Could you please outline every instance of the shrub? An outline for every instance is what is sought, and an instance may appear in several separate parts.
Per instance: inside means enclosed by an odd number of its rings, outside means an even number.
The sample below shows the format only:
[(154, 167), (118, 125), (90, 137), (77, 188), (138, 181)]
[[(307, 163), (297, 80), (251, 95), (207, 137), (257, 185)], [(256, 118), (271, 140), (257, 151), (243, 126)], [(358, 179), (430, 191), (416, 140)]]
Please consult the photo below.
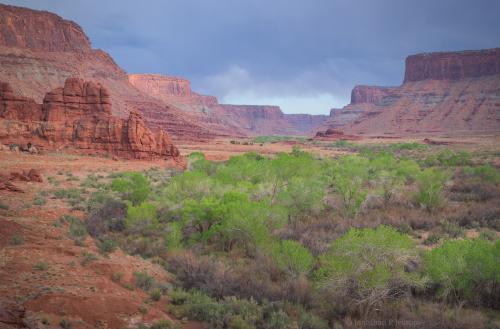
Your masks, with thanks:
[(7, 205), (1, 202), (0, 203), (0, 209), (5, 210), (9, 210), (10, 207)]
[(45, 205), (47, 203), (47, 199), (42, 196), (41, 197), (40, 195), (36, 197), (33, 202), (34, 205), (41, 206)]
[(328, 324), (329, 323), (320, 317), (315, 315), (308, 312), (302, 312), (299, 319), (299, 328), (302, 329), (327, 329), (329, 328)]
[(156, 322), (151, 325), (150, 329), (173, 329), (174, 327), (171, 321), (163, 319)]
[(13, 246), (22, 245), (24, 242), (24, 240), (21, 235), (17, 234), (13, 234), (9, 240), (9, 244)]
[(143, 174), (134, 172), (124, 174), (122, 178), (116, 178), (111, 182), (111, 186), (112, 190), (121, 193), (123, 199), (131, 201), (133, 205), (138, 205), (147, 200), (151, 191), (150, 185), (148, 180)]
[(69, 230), (70, 236), (73, 239), (80, 239), (86, 236), (87, 235), (87, 231), (85, 226), (77, 217), (76, 220), (71, 221)]
[(365, 186), (366, 181), (368, 177), (368, 161), (364, 158), (357, 156), (345, 156), (328, 167), (328, 176), (332, 186), (336, 192), (340, 195), (345, 216), (352, 217), (357, 214), (362, 203), (365, 200), (367, 193)]
[(152, 288), (155, 283), (155, 279), (146, 272), (136, 272), (134, 273), (135, 285), (136, 287), (146, 291), (148, 291)]
[(444, 185), (448, 179), (449, 174), (445, 172), (433, 169), (425, 169), (417, 175), (418, 192), (416, 196), (416, 201), (423, 206), (430, 212), (431, 212), (438, 207), (443, 203), (443, 198), (441, 194)]
[(425, 254), (424, 261), (424, 273), (428, 275), (438, 290), (439, 295), (446, 300), (454, 301), (458, 301), (463, 298), (475, 305), (482, 304), (492, 307), (499, 307), (498, 301), (500, 297), (500, 288), (498, 284), (500, 280), (500, 267), (497, 265), (500, 258), (500, 240), (497, 240), (495, 243), (481, 239), (467, 240), (449, 240), (444, 242), (442, 246), (433, 249)]
[(306, 275), (310, 272), (314, 264), (314, 258), (308, 250), (299, 243), (291, 240), (284, 240), (276, 243), (273, 249), (273, 256), (278, 266), (283, 269), (295, 275), (305, 274)]
[(129, 205), (127, 209), (127, 216), (125, 222), (125, 226), (130, 229), (134, 231), (139, 231), (145, 228), (150, 227), (154, 227), (158, 224), (157, 217), (157, 211), (156, 206), (150, 203), (144, 203), (137, 205), (138, 206)]
[(44, 261), (39, 261), (33, 265), (33, 269), (35, 270), (42, 271), (46, 271), (49, 267), (48, 263)]
[(392, 200), (394, 195), (405, 183), (414, 178), (414, 176), (418, 173), (419, 169), (418, 164), (411, 160), (400, 160), (389, 154), (385, 153), (380, 153), (372, 158), (369, 165), (376, 184), (380, 190), (383, 197), (385, 206)]
[(278, 198), (281, 204), (287, 207), (291, 220), (295, 223), (304, 219), (310, 216), (319, 214), (324, 206), (323, 201), (325, 186), (320, 181), (309, 178), (303, 178), (297, 177), (290, 180), (286, 188), (280, 194)]
[(153, 301), (159, 301), (161, 298), (161, 291), (159, 289), (155, 289), (151, 291), (150, 296)]
[(83, 257), (82, 261), (79, 263), (83, 266), (85, 266), (96, 260), (97, 260), (97, 258), (95, 254), (86, 251), (82, 253), (82, 257)]
[(103, 239), (98, 241), (97, 244), (98, 249), (101, 254), (106, 255), (113, 252), (117, 249), (118, 245), (117, 241), (111, 238), (105, 238)]
[(352, 305), (359, 305), (361, 311), (365, 316), (377, 304), (384, 300), (397, 297), (408, 293), (409, 288), (424, 287), (424, 280), (416, 273), (406, 271), (406, 266), (418, 260), (415, 245), (411, 238), (389, 227), (381, 225), (375, 229), (352, 229), (333, 243), (329, 252), (320, 258), (320, 267), (316, 273), (316, 279), (320, 288), (330, 290), (336, 295), (346, 298), (351, 301)]
[(60, 199), (72, 199), (76, 200), (81, 199), (81, 194), (79, 189), (74, 188), (71, 188), (67, 189), (58, 189), (54, 191), (54, 194), (55, 198)]
[(85, 222), (85, 224), (90, 235), (98, 238), (110, 231), (121, 231), (125, 229), (125, 218), (127, 211), (127, 206), (123, 202), (108, 198), (106, 198), (100, 203), (96, 203), (93, 207)]

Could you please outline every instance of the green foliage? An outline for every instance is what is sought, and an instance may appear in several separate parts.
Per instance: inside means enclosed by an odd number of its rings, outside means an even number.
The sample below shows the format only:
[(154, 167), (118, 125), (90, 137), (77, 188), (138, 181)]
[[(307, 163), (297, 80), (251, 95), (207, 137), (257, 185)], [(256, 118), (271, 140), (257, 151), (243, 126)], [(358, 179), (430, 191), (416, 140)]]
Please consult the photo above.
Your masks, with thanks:
[(443, 198), (441, 194), (444, 186), (450, 175), (446, 172), (430, 168), (422, 171), (417, 175), (417, 181), (418, 191), (416, 197), (416, 201), (423, 206), (430, 212), (440, 206), (443, 202)]
[(285, 189), (282, 190), (277, 199), (289, 210), (290, 218), (294, 223), (300, 221), (310, 216), (318, 215), (324, 207), (323, 198), (325, 194), (325, 186), (321, 181), (308, 178), (292, 178), (289, 182)]
[(330, 163), (327, 168), (327, 176), (336, 193), (341, 197), (344, 213), (346, 216), (351, 217), (356, 216), (359, 210), (361, 205), (365, 199), (367, 194), (367, 189), (365, 185), (368, 178), (369, 172), (368, 160), (365, 158), (357, 156), (344, 156), (337, 161)]
[(398, 159), (387, 153), (379, 153), (370, 160), (370, 173), (383, 196), (385, 205), (387, 205), (392, 199), (395, 193), (399, 191), (402, 187), (416, 176), (420, 169), (417, 163), (414, 160)]
[(463, 298), (474, 304), (484, 304), (487, 306), (494, 306), (500, 297), (500, 293), (497, 286), (500, 281), (500, 268), (498, 265), (500, 262), (500, 240), (492, 242), (486, 240), (478, 239), (472, 240), (466, 239), (464, 240), (449, 240), (444, 242), (442, 246), (433, 249), (427, 252), (424, 256), (424, 272), (439, 289), (440, 296), (448, 300), (457, 301)]
[(94, 254), (86, 251), (82, 253), (82, 256), (83, 258), (80, 263), (83, 266), (85, 266), (96, 260), (97, 260), (97, 256)]
[(9, 210), (10, 207), (7, 205), (1, 202), (0, 203), (0, 209), (5, 210)]
[(80, 239), (86, 236), (87, 235), (87, 231), (85, 225), (81, 222), (79, 218), (76, 218), (70, 222), (69, 232), (72, 239)]
[(79, 189), (74, 188), (71, 188), (67, 189), (58, 189), (54, 191), (54, 194), (55, 198), (60, 199), (81, 199), (81, 194)]
[(126, 200), (131, 201), (133, 205), (138, 205), (147, 200), (151, 191), (150, 184), (147, 178), (143, 174), (136, 172), (129, 172), (131, 173), (126, 173), (120, 178), (115, 178), (111, 183), (111, 190), (121, 193), (123, 199)]
[(155, 282), (154, 277), (150, 276), (147, 272), (136, 272), (134, 273), (135, 285), (136, 287), (146, 291), (148, 291), (154, 286)]
[(494, 167), (490, 165), (483, 165), (481, 166), (475, 167), (471, 167), (467, 166), (462, 169), (464, 173), (465, 174), (476, 178), (483, 182), (497, 183), (500, 182), (500, 174), (498, 170)]
[(304, 142), (307, 140), (303, 137), (299, 137), (283, 136), (258, 136), (254, 138), (253, 142), (258, 143), (270, 143), (288, 141), (295, 141)]
[(146, 228), (152, 228), (156, 227), (158, 223), (156, 206), (153, 204), (145, 202), (138, 205), (137, 206), (129, 205), (127, 209), (127, 216), (125, 222), (126, 227), (130, 229), (136, 230), (140, 230)]
[(106, 255), (113, 252), (117, 249), (118, 245), (117, 241), (111, 238), (105, 238), (97, 241), (97, 246), (101, 254)]
[(446, 149), (436, 154), (434, 154), (426, 158), (422, 161), (422, 165), (429, 167), (434, 166), (441, 166), (448, 167), (463, 166), (470, 165), (472, 161), (471, 160), (471, 154), (464, 151), (454, 152), (450, 149)]
[(415, 273), (406, 272), (405, 265), (417, 259), (415, 244), (410, 237), (390, 227), (381, 225), (375, 229), (352, 229), (333, 243), (328, 253), (320, 258), (320, 267), (316, 273), (316, 279), (321, 289), (329, 289), (335, 294), (346, 294), (356, 304), (366, 307), (365, 312), (382, 300), (395, 297), (407, 292), (410, 287), (423, 287), (424, 281)]
[(33, 203), (34, 205), (41, 206), (45, 205), (47, 203), (47, 199), (44, 197), (40, 195), (39, 195), (34, 199)]
[(24, 242), (24, 240), (21, 235), (17, 234), (13, 234), (9, 240), (9, 244), (13, 246), (15, 246), (22, 245)]
[(312, 270), (315, 260), (309, 251), (298, 242), (290, 240), (283, 240), (273, 246), (272, 255), (277, 265), (281, 268), (295, 275), (305, 274), (306, 275)]
[(49, 266), (47, 262), (43, 261), (39, 261), (33, 265), (33, 269), (36, 270), (40, 271), (44, 271), (48, 270)]
[(153, 289), (150, 294), (151, 299), (154, 301), (159, 301), (161, 298), (161, 291), (158, 289)]
[(156, 322), (151, 325), (150, 329), (171, 329), (175, 328), (171, 321), (163, 319)]
[(217, 167), (215, 163), (207, 160), (206, 159), (204, 154), (200, 152), (194, 152), (189, 155), (188, 160), (188, 169), (192, 171), (196, 171), (205, 173), (209, 175), (213, 174), (215, 171)]

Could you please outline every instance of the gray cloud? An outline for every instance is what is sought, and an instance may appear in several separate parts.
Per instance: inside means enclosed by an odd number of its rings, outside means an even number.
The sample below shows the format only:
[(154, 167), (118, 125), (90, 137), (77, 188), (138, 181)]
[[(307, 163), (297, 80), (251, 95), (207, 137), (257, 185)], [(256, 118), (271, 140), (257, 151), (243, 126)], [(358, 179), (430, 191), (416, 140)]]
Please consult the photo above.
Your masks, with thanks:
[(261, 102), (272, 100), (281, 101), (285, 111), (299, 111), (289, 105), (293, 102), (303, 105), (305, 111), (327, 113), (329, 107), (325, 103), (328, 99), (340, 103), (348, 101), (350, 89), (356, 84), (397, 85), (402, 81), (405, 55), (421, 52), (487, 48), (500, 46), (500, 2), (496, 0), (378, 0), (171, 0), (167, 1), (95, 0), (20, 0), (5, 2), (55, 12), (82, 25), (96, 47), (108, 51), (128, 72), (153, 72), (188, 77), (200, 92), (214, 94), (222, 99)]

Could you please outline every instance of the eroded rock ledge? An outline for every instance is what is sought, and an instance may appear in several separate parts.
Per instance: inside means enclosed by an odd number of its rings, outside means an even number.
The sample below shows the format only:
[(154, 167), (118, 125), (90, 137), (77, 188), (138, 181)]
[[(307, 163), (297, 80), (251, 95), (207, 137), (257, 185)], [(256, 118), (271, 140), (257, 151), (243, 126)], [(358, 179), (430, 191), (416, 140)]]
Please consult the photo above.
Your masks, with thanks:
[(0, 82), (0, 142), (5, 143), (26, 143), (30, 142), (43, 148), (52, 149), (59, 149), (65, 147), (72, 147), (78, 150), (90, 153), (106, 153), (125, 158), (146, 159), (180, 159), (179, 151), (172, 143), (167, 133), (161, 130), (155, 134), (146, 127), (140, 113), (135, 111), (131, 111), (127, 119), (121, 119), (112, 115), (110, 97), (108, 91), (99, 84), (84, 81), (77, 78), (68, 78), (65, 82), (64, 87), (58, 88), (46, 94), (42, 104), (38, 104), (30, 98), (16, 96), (9, 84)]

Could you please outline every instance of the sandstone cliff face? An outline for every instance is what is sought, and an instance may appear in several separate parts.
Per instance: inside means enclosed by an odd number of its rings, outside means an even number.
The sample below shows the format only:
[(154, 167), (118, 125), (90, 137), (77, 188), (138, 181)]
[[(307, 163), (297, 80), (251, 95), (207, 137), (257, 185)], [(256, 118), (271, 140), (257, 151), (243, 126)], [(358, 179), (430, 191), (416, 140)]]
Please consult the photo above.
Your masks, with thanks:
[(500, 129), (500, 49), (415, 55), (408, 57), (404, 83), (400, 87), (392, 88), (370, 87), (354, 87), (352, 102), (343, 109), (332, 111), (330, 117), (320, 130), (331, 128), (340, 129), (347, 134), (389, 136), (444, 134), (451, 135), (498, 133)]
[(218, 101), (216, 97), (203, 95), (193, 92), (191, 88), (190, 81), (182, 78), (165, 76), (157, 74), (131, 74), (128, 77), (130, 83), (141, 91), (168, 104), (174, 105), (184, 110), (197, 111), (199, 107), (208, 107), (217, 105)]
[(500, 74), (500, 48), (494, 49), (480, 50), (455, 52), (427, 53), (408, 56), (406, 60), (406, 66), (404, 82), (411, 82), (434, 79), (435, 80), (458, 80), (468, 78), (477, 78)]
[(87, 37), (78, 25), (51, 13), (0, 4), (0, 81), (8, 82), (16, 92), (32, 99), (37, 103), (41, 103), (48, 92), (63, 85), (68, 78), (76, 77), (89, 81), (94, 81), (106, 87), (109, 93), (112, 114), (123, 119), (128, 119), (130, 111), (138, 111), (142, 113), (146, 125), (154, 130), (165, 129), (175, 138), (184, 140), (213, 138), (214, 134), (209, 132), (204, 125), (174, 106), (169, 106), (132, 86), (129, 82), (127, 74), (118, 66), (108, 54), (101, 50), (92, 49)]
[(380, 103), (382, 99), (390, 94), (393, 88), (388, 87), (370, 86), (363, 86), (359, 85), (354, 87), (351, 93), (351, 104), (370, 103), (375, 104)]
[(44, 148), (51, 149), (70, 146), (78, 150), (93, 153), (107, 153), (127, 158), (150, 159), (156, 158), (173, 159), (179, 159), (179, 152), (165, 132), (160, 131), (155, 135), (146, 127), (140, 113), (134, 111), (130, 112), (128, 119), (121, 119), (112, 115), (109, 92), (101, 85), (91, 82), (86, 82), (77, 78), (68, 78), (62, 88), (58, 88), (46, 94), (43, 105), (36, 104), (32, 99), (13, 96), (9, 85), (4, 83), (0, 84), (0, 103), (5, 105), (4, 110), (0, 111), (0, 141), (7, 142), (26, 143), (30, 142)]
[(164, 76), (156, 74), (131, 74), (129, 78), (130, 83), (143, 92), (171, 106), (182, 109), (190, 115), (194, 116), (197, 121), (203, 122), (209, 131), (214, 131), (220, 136), (243, 136), (266, 135), (309, 135), (325, 120), (327, 116), (297, 115), (290, 115), (284, 114), (279, 107), (263, 105), (241, 105), (219, 104), (217, 98), (200, 94), (193, 92), (189, 81), (181, 78)]
[(2, 14), (0, 16), (0, 46), (26, 48), (50, 52), (57, 51), (67, 52), (68, 51), (83, 51), (87, 52), (91, 51), (90, 42), (80, 26), (73, 22), (65, 20), (55, 14), (47, 12), (35, 11), (29, 9), (5, 5), (0, 5), (0, 10)]

